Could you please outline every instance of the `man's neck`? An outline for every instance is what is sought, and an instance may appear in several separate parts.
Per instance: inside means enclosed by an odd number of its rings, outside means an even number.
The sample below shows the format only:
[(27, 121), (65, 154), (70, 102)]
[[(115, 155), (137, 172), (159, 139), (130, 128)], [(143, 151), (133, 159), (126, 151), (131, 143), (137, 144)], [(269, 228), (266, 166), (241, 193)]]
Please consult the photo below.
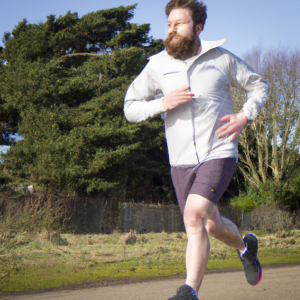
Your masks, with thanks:
[(199, 37), (198, 37), (195, 42), (195, 49), (194, 56), (198, 55), (199, 53), (200, 55), (201, 49), (201, 43)]

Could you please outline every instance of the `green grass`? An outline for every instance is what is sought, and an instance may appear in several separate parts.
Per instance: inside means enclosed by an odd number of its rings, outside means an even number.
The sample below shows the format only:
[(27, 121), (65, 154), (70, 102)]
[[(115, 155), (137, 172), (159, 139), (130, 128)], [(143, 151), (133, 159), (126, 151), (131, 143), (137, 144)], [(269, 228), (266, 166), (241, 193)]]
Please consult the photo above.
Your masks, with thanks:
[[(125, 235), (118, 234), (108, 235), (82, 235), (62, 234), (56, 242), (56, 246), (45, 238), (45, 234), (30, 236), (25, 233), (14, 236), (2, 237), (0, 245), (0, 293), (35, 290), (50, 288), (79, 283), (93, 282), (129, 278), (141, 278), (185, 274), (185, 257), (186, 235), (182, 233), (154, 233), (137, 235), (133, 234)], [(260, 246), (259, 255), (262, 265), (273, 264), (283, 264), (300, 263), (300, 231), (295, 230), (271, 235), (263, 232), (257, 232)], [(211, 237), (211, 254), (207, 269), (213, 269), (241, 267), (236, 251), (224, 245), (215, 239)]]

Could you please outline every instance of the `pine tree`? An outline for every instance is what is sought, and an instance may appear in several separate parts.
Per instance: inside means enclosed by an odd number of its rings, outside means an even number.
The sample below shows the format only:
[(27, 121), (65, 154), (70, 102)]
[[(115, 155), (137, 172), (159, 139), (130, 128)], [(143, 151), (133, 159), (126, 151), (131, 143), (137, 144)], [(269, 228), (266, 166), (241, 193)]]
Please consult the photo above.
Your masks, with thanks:
[(18, 132), (24, 139), (13, 145), (3, 159), (2, 168), (12, 186), (33, 184), (37, 189), (56, 191), (73, 191), (83, 193), (106, 192), (128, 200), (158, 200), (168, 194), (171, 185), (166, 146), (162, 121), (158, 117), (144, 124), (131, 124), (126, 121), (123, 112), (123, 100), (128, 86), (144, 67), (149, 56), (163, 49), (162, 41), (147, 36), (151, 27), (147, 24), (140, 25), (129, 23), (136, 5), (92, 12), (79, 19), (78, 14), (69, 12), (63, 17), (48, 16), (46, 23), (28, 24), (25, 19), (17, 25), (11, 34), (7, 33), (4, 38), (5, 46), (2, 52), (3, 59), (6, 63), (1, 74), (1, 99), (16, 109), (17, 113)]

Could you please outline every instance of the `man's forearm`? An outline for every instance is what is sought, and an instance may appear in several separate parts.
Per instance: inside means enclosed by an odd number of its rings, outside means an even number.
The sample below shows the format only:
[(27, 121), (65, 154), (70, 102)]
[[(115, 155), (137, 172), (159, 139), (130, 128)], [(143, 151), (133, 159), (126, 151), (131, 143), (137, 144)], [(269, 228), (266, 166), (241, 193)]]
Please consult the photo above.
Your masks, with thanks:
[(162, 113), (166, 111), (165, 110), (162, 103), (163, 97), (149, 101), (143, 100), (126, 100), (125, 98), (124, 108), (124, 112), (125, 116), (128, 121), (133, 123), (137, 123), (145, 121)]

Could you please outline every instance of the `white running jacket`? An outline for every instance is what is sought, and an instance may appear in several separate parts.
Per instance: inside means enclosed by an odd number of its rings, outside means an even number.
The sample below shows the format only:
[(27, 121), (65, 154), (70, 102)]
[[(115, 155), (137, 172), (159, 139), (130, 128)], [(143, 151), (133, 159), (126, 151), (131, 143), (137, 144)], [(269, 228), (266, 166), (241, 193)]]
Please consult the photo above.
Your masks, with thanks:
[(125, 97), (124, 112), (128, 122), (142, 122), (165, 112), (162, 103), (163, 96), (189, 84), (191, 92), (196, 95), (193, 100), (166, 112), (165, 118), (165, 130), (171, 166), (181, 166), (185, 167), (196, 166), (208, 158), (221, 157), (237, 157), (237, 138), (232, 143), (225, 138), (219, 139), (214, 133), (219, 127), (218, 122), (223, 116), (233, 114), (232, 101), (230, 93), (230, 85), (247, 92), (247, 101), (242, 108), (249, 121), (254, 120), (268, 97), (269, 85), (246, 63), (226, 50), (220, 47), (225, 40), (211, 42), (201, 40), (201, 50), (200, 54), (186, 61), (175, 59), (168, 55), (165, 50), (151, 57), (149, 62), (140, 74), (129, 87)]

